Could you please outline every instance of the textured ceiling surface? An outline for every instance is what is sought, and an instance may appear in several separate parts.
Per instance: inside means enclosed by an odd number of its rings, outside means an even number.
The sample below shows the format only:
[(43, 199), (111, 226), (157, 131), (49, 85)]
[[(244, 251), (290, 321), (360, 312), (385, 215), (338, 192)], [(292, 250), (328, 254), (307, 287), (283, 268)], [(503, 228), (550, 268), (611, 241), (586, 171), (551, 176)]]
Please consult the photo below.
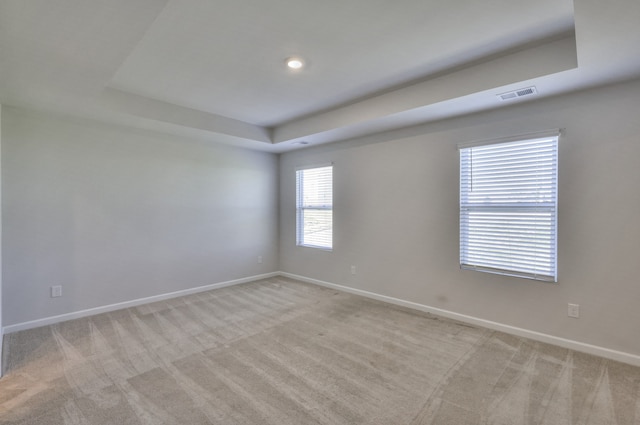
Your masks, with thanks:
[[(348, 2), (293, 0), (31, 0), (0, 0), (0, 103), (78, 116), (276, 152), (297, 148), (294, 142), (325, 143), (462, 114), (505, 106), (495, 95), (535, 84), (539, 98), (640, 76), (640, 60), (636, 46), (640, 44), (640, 3), (636, 0), (613, 0), (605, 4), (591, 0), (484, 0), (419, 0), (353, 0)], [(307, 67), (295, 73), (285, 68), (285, 58), (295, 55), (303, 56)]]

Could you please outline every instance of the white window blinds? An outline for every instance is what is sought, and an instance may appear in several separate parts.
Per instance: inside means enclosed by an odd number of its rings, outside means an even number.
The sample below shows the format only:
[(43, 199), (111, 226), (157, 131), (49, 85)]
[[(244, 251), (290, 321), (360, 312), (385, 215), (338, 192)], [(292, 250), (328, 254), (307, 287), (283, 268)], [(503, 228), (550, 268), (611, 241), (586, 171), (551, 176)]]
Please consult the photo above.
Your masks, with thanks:
[(333, 217), (332, 211), (333, 203), (333, 180), (332, 175), (333, 165), (314, 168), (296, 170), (296, 188), (297, 218), (296, 223), (297, 245), (317, 248), (332, 249)]
[(460, 263), (462, 268), (548, 281), (557, 281), (556, 258), (557, 190), (557, 150), (558, 136), (556, 136), (469, 147), (460, 149)]

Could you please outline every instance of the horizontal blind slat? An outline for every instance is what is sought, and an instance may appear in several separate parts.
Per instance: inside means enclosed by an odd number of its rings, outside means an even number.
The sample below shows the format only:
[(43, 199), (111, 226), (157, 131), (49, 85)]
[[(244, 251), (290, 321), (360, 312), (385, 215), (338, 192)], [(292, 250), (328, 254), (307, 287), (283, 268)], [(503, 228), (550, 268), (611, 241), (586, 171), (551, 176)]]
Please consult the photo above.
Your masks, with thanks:
[(464, 268), (556, 281), (556, 213), (557, 191), (557, 136), (549, 138), (483, 145), (460, 149), (460, 264)]

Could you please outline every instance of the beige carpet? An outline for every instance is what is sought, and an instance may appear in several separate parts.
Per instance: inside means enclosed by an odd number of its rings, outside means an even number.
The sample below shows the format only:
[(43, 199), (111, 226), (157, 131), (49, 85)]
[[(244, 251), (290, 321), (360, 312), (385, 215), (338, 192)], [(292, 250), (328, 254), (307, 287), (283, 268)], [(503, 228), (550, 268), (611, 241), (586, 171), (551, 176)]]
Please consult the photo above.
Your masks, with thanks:
[(450, 424), (506, 424), (575, 425), (640, 424), (640, 368), (606, 360), (346, 294), (285, 279), (275, 278), (7, 335), (5, 341), (6, 376), (0, 381), (0, 424), (55, 424), (274, 424), (376, 424), (387, 425)]

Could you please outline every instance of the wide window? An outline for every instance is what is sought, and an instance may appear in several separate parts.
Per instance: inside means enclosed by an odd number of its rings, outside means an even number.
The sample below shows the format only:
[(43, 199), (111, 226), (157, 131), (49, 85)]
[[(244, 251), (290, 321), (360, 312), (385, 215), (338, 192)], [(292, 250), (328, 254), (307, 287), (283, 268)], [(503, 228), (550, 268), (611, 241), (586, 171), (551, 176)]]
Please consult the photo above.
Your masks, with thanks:
[(470, 146), (460, 148), (460, 264), (462, 268), (548, 281), (557, 281), (556, 255), (557, 192), (557, 157), (558, 131), (542, 136)]
[(296, 223), (297, 245), (325, 249), (332, 249), (333, 223), (333, 215), (332, 211), (333, 205), (333, 165), (296, 170), (296, 202), (297, 216)]

